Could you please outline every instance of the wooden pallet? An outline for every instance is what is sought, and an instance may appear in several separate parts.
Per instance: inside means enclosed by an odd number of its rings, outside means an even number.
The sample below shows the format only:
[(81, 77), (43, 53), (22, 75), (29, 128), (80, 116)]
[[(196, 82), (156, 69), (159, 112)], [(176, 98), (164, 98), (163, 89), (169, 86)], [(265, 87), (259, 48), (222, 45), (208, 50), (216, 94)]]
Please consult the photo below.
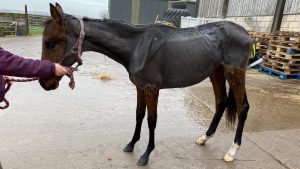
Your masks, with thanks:
[(256, 46), (264, 45), (268, 46), (270, 42), (270, 40), (260, 40), (255, 42)]
[(298, 60), (300, 59), (300, 54), (290, 54), (279, 52), (278, 52), (274, 55), (280, 58), (290, 59), (291, 61), (291, 59)]
[(300, 36), (300, 32), (288, 31), (277, 31), (273, 34), (276, 35), (291, 36), (297, 37)]
[(262, 61), (261, 66), (271, 69), (272, 69), (272, 64), (267, 62), (263, 62)]
[(267, 56), (271, 57), (275, 57), (283, 59), (287, 61), (300, 61), (300, 54), (289, 54), (282, 52), (280, 52), (273, 50), (268, 49), (266, 53)]
[(255, 32), (250, 34), (252, 37), (266, 39), (270, 39), (273, 35), (272, 34), (262, 33)]
[(254, 40), (255, 43), (260, 43), (262, 45), (266, 45), (268, 44), (270, 39), (272, 39), (272, 35), (270, 34), (263, 33), (253, 32), (248, 32), (250, 37)]
[(300, 37), (298, 36), (294, 36), (280, 35), (272, 35), (274, 36), (270, 39), (272, 40), (283, 41), (291, 41), (300, 43)]
[(285, 74), (290, 75), (295, 74), (299, 74), (300, 76), (300, 70), (296, 69), (285, 69), (280, 67), (274, 66), (272, 66), (272, 70), (278, 71)]
[(258, 72), (262, 72), (271, 76), (278, 76), (280, 80), (281, 79), (283, 80), (289, 78), (293, 79), (300, 80), (300, 74), (287, 74), (274, 70), (271, 69), (263, 66), (260, 66), (258, 70), (260, 71)]
[(293, 71), (299, 71), (300, 73), (300, 64), (286, 64), (286, 63), (275, 60), (272, 62), (272, 66), (277, 67), (281, 69), (283, 69)]
[(300, 59), (296, 59), (292, 58), (288, 55), (282, 55), (279, 53), (273, 52), (268, 50), (265, 56), (263, 57), (275, 60), (279, 62), (280, 62), (288, 64), (300, 64)]
[(292, 40), (287, 41), (277, 40), (270, 40), (270, 41), (269, 45), (278, 46), (288, 48), (297, 49), (295, 50), (300, 50), (300, 42), (290, 41)]
[(274, 70), (287, 74), (300, 74), (300, 64), (291, 64), (284, 62), (279, 61), (274, 59), (264, 57), (263, 60), (262, 64), (263, 66), (271, 69)]
[(295, 57), (297, 58), (299, 56), (300, 52), (300, 48), (294, 48), (285, 46), (275, 45), (270, 44), (268, 48), (268, 50), (274, 52), (279, 53), (283, 55), (289, 55), (291, 57)]
[(266, 49), (267, 50), (268, 49), (268, 45), (258, 45), (257, 43), (256, 48), (257, 49)]

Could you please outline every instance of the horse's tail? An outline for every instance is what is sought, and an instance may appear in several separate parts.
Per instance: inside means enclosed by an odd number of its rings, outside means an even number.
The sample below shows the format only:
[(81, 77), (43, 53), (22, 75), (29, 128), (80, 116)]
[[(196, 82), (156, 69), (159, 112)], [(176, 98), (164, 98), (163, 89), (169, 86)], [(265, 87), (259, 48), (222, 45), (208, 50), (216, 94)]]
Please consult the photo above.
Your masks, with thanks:
[(228, 126), (233, 126), (236, 120), (237, 111), (235, 98), (234, 95), (234, 94), (231, 88), (229, 90), (229, 94), (227, 100), (226, 114), (225, 118), (226, 116), (226, 121)]

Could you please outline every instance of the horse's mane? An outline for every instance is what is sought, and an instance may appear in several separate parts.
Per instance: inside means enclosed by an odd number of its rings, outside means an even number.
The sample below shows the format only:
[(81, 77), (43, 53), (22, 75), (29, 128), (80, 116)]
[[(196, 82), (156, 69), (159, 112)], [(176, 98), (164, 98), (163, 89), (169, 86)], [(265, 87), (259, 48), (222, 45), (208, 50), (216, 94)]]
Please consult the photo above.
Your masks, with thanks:
[(99, 19), (94, 19), (86, 17), (84, 17), (83, 20), (86, 21), (100, 22), (108, 24), (114, 27), (121, 27), (129, 29), (127, 30), (138, 31), (138, 32), (144, 30), (146, 28), (152, 27), (151, 26), (151, 24), (137, 24), (137, 25), (129, 23), (125, 21), (121, 20), (109, 19), (105, 18)]
[[(68, 19), (77, 19), (75, 16), (67, 14), (64, 13), (62, 18), (63, 18), (64, 21)], [(45, 27), (49, 25), (53, 20), (53, 18), (51, 18), (49, 19), (44, 22), (44, 25)]]
[[(128, 30), (135, 32), (141, 32), (148, 28), (155, 27), (162, 27), (171, 28), (171, 27), (161, 24), (132, 24), (122, 20), (109, 19), (105, 18), (97, 19), (87, 17), (83, 17), (82, 19), (87, 22), (89, 21), (103, 23), (108, 24), (115, 28), (122, 27)], [(63, 19), (64, 21), (72, 19), (80, 19), (72, 15), (67, 14), (63, 14)], [(45, 27), (49, 25), (53, 20), (52, 18), (45, 21), (44, 24)]]

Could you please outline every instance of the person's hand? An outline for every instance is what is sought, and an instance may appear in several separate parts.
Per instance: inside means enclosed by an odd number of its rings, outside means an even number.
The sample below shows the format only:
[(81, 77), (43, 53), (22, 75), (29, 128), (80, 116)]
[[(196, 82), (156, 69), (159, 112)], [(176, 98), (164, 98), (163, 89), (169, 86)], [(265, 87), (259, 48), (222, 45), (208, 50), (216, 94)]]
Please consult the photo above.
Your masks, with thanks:
[(68, 74), (68, 73), (67, 69), (63, 66), (57, 63), (55, 63), (55, 75), (58, 76), (63, 76), (67, 74)]

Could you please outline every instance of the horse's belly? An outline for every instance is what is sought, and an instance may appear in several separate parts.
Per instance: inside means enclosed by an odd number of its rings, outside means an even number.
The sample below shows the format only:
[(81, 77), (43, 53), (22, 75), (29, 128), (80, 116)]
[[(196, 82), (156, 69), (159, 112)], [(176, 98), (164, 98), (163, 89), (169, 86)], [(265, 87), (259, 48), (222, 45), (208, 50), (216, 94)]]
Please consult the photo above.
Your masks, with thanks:
[(186, 68), (182, 67), (177, 69), (173, 73), (169, 73), (169, 75), (164, 77), (163, 79), (164, 79), (163, 83), (162, 88), (177, 88), (190, 86), (195, 84), (199, 83), (208, 77), (214, 72), (216, 68), (219, 64), (216, 62), (206, 65), (199, 65), (198, 68), (194, 68), (191, 66), (190, 68)]
[(162, 87), (161, 87), (162, 89), (167, 88), (181, 88), (191, 86), (201, 82), (202, 81), (208, 77), (209, 76), (203, 76), (201, 77), (197, 77), (185, 80), (181, 79), (175, 80), (170, 80), (166, 81)]

